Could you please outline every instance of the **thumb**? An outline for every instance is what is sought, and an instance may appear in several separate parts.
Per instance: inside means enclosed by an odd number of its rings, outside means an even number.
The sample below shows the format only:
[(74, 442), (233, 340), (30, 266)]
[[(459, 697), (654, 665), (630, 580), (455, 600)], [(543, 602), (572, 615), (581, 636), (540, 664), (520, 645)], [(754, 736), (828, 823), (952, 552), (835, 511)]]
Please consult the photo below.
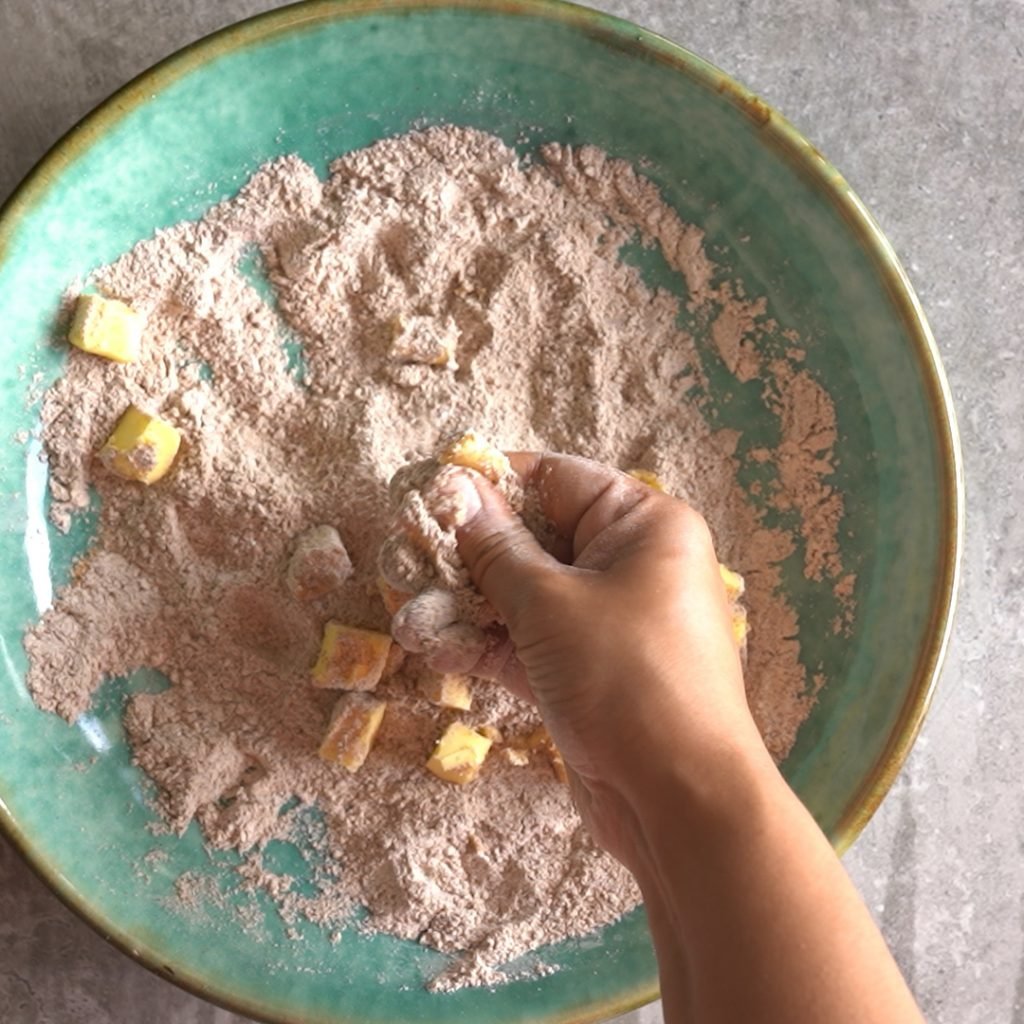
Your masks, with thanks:
[(545, 551), (498, 491), (482, 475), (461, 471), (448, 484), (460, 492), (461, 506), (456, 533), (459, 552), (476, 585), (513, 631), (522, 611), (530, 602), (539, 581), (545, 574), (563, 569), (561, 564)]

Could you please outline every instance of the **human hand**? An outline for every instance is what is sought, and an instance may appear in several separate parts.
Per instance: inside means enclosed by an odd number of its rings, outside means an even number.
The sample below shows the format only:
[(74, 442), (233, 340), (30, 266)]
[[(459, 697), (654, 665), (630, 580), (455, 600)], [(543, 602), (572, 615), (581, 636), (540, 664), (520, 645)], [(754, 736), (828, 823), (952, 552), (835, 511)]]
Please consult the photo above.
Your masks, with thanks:
[(775, 768), (750, 716), (725, 593), (709, 530), (696, 510), (623, 474), (576, 457), (528, 454), (510, 457), (525, 486), (535, 489), (542, 510), (559, 535), (553, 554), (546, 552), (492, 486), (473, 473), (447, 473), (444, 484), (453, 500), (439, 502), (473, 580), (504, 620), (509, 638), (489, 646), (473, 673), (489, 673), (534, 699), (569, 769), (577, 806), (596, 840), (634, 872), (642, 889), (659, 960), (666, 1020), (920, 1023), (922, 1018), (879, 932), (823, 834)]
[(492, 602), (507, 627), (510, 644), (489, 650), (473, 673), (491, 676), (534, 700), (571, 773), (577, 804), (599, 841), (628, 864), (636, 857), (629, 837), (632, 809), (671, 772), (695, 779), (711, 759), (727, 751), (765, 752), (747, 707), (739, 657), (733, 637), (729, 609), (710, 533), (702, 517), (688, 505), (608, 467), (571, 456), (524, 454), (511, 456), (525, 487), (533, 488), (558, 537), (555, 555), (546, 552), (492, 486), (474, 473), (449, 474), (445, 487), (458, 491), (457, 535), (460, 554), (480, 591)]

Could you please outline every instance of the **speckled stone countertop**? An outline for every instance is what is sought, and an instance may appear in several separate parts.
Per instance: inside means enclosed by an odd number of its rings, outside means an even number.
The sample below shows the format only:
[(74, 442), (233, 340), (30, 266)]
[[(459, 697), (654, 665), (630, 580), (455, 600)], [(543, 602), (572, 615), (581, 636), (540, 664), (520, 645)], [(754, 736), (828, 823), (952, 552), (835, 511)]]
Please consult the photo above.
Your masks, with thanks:
[[(1020, 763), (1024, 749), (1024, 413), (1024, 337), (1024, 4), (1019, 0), (787, 0), (688, 0), (599, 0), (595, 5), (656, 30), (721, 66), (782, 111), (841, 169), (880, 222), (905, 264), (930, 318), (951, 382), (964, 443), (969, 505), (966, 552), (957, 625), (938, 694), (920, 740), (888, 799), (845, 860), (933, 1024), (1024, 1024), (1024, 788)], [(130, 77), (180, 46), (232, 21), (279, 5), (269, 0), (4, 0), (0, 5), (0, 199), (6, 195), (48, 146), (81, 115)], [(0, 839), (0, 1019), (6, 1024), (239, 1024), (242, 1020), (160, 980), (118, 953), (63, 907)], [(655, 1024), (663, 1019), (657, 1004), (621, 1019), (620, 1024)]]

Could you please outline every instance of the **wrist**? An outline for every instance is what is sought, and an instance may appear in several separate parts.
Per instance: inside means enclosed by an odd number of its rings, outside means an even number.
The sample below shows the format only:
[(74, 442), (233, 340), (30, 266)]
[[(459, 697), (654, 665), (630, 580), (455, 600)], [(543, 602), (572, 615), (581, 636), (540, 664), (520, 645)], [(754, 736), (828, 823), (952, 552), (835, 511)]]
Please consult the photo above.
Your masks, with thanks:
[(718, 856), (737, 841), (747, 841), (757, 822), (764, 820), (766, 808), (788, 790), (751, 720), (749, 727), (702, 735), (696, 743), (690, 736), (671, 745), (661, 743), (637, 770), (619, 773), (617, 788), (629, 806), (643, 844), (648, 847), (651, 856), (657, 858), (660, 851), (669, 850), (672, 856)]
[(720, 805), (724, 790), (747, 787), (768, 768), (777, 776), (763, 740), (746, 703), (740, 679), (732, 686), (707, 687), (703, 701), (679, 701), (675, 685), (649, 686), (645, 698), (637, 702), (636, 695), (628, 695), (610, 718), (616, 722), (617, 742), (605, 742), (607, 781), (642, 814), (662, 809), (668, 796), (698, 816)]

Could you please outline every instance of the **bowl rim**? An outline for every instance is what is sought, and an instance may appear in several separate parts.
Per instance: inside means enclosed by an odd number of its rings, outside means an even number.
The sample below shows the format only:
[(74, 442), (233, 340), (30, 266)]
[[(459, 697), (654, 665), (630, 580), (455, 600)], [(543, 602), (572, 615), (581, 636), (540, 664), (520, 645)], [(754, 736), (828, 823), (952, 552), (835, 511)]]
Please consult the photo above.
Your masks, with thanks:
[[(965, 500), (962, 452), (951, 392), (932, 331), (907, 274), (874, 217), (836, 168), (782, 115), (719, 68), (676, 43), (627, 20), (565, 0), (302, 0), (246, 18), (193, 41), (135, 76), (80, 119), (44, 153), (0, 207), (0, 270), (19, 224), (68, 166), (128, 113), (207, 61), (307, 26), (368, 15), (463, 10), (482, 14), (545, 19), (578, 29), (625, 54), (669, 65), (702, 87), (721, 95), (751, 121), (762, 141), (832, 204), (874, 265), (898, 313), (922, 375), (941, 462), (939, 565), (931, 596), (927, 640), (918, 654), (912, 681), (895, 724), (878, 759), (847, 804), (829, 838), (840, 856), (852, 845), (892, 786), (918, 735), (934, 695), (952, 631), (964, 541)], [(0, 832), (59, 899), (111, 944), (164, 979), (212, 1003), (268, 1024), (300, 1024), (301, 1018), (290, 1013), (271, 1015), (244, 997), (193, 975), (187, 968), (165, 963), (153, 951), (137, 946), (131, 936), (89, 905), (72, 884), (34, 852), (31, 841), (0, 797)], [(580, 1010), (538, 1018), (538, 1024), (586, 1024), (619, 1015), (659, 997), (657, 983), (640, 986)], [(358, 1024), (337, 1017), (334, 1024)]]

